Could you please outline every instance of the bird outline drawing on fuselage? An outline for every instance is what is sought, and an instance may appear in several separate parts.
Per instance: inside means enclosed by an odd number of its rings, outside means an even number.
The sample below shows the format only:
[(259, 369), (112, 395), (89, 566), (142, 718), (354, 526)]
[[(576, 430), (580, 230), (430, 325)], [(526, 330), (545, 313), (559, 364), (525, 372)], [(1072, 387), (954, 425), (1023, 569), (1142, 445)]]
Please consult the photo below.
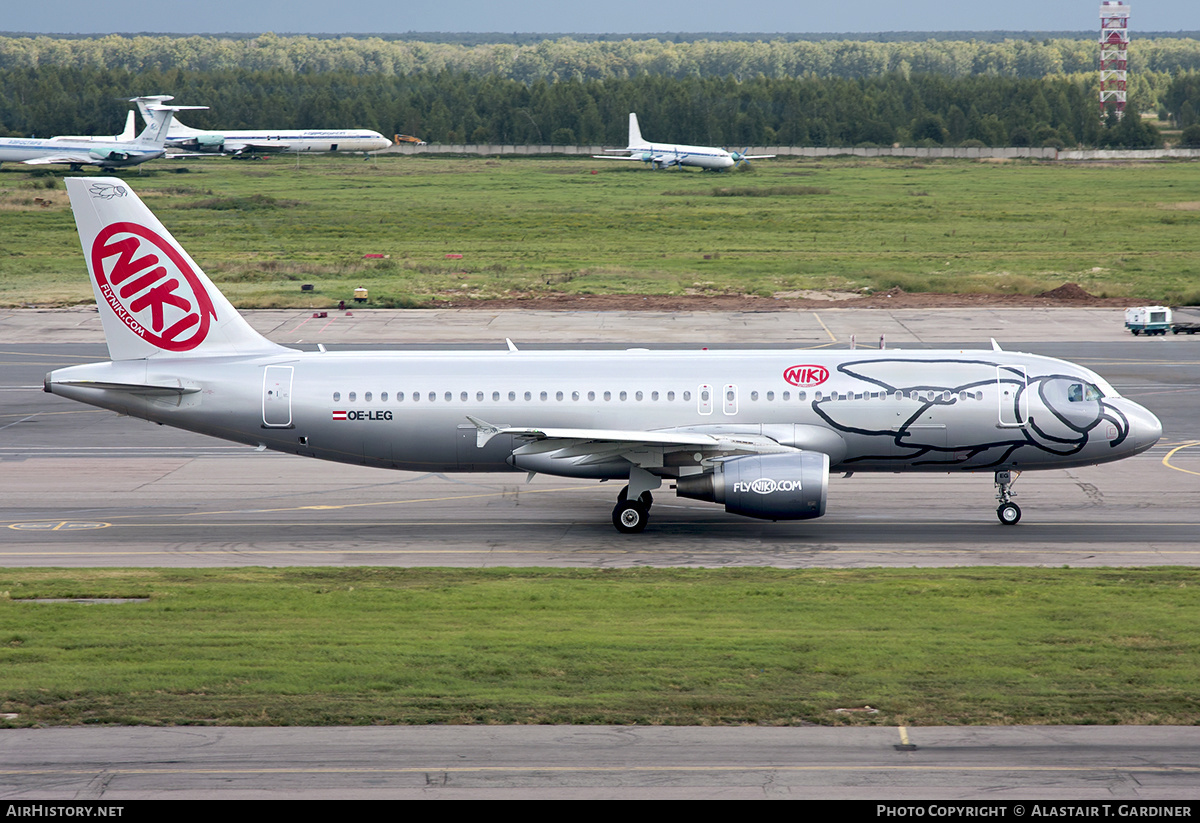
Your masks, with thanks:
[[(836, 371), (860, 382), (859, 391), (853, 389), (812, 401), (812, 408), (830, 427), (846, 435), (881, 439), (895, 449), (892, 453), (866, 453), (847, 458), (846, 464), (885, 462), (951, 466), (969, 463), (983, 469), (1012, 462), (1017, 450), (1028, 447), (1062, 458), (1080, 453), (1093, 439), (1093, 432), (1107, 420), (1104, 441), (1112, 448), (1122, 445), (1130, 431), (1129, 419), (1119, 408), (1105, 403), (1099, 389), (1075, 375), (1058, 373), (1030, 374), (1025, 365), (1004, 365), (991, 361), (963, 358), (915, 361), (897, 358), (879, 357), (840, 364)], [(996, 428), (1012, 435), (991, 440), (958, 443), (951, 431), (921, 422), (938, 419), (937, 409), (967, 402), (981, 402), (980, 419), (994, 411)], [(860, 426), (857, 411), (874, 400), (843, 400), (843, 395), (888, 394), (895, 415), (894, 424), (885, 428)], [(907, 380), (900, 382), (886, 373), (887, 364), (902, 365)], [(1000, 449), (1001, 455), (978, 459)]]

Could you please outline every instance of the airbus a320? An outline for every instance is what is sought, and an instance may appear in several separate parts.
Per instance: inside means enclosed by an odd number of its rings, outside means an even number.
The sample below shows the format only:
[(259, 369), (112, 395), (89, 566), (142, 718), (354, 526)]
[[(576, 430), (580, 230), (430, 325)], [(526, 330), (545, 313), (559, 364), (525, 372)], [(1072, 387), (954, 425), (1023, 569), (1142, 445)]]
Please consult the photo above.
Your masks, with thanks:
[(1098, 373), (1062, 360), (998, 350), (929, 350), (583, 351), (303, 352), (272, 343), (253, 330), (124, 181), (112, 178), (68, 178), (67, 186), (112, 361), (58, 369), (45, 376), (45, 391), (147, 420), (253, 446), (319, 459), (420, 472), (521, 472), (628, 482), (615, 503), (611, 522), (623, 533), (642, 532), (649, 520), (654, 493), (667, 481), (679, 496), (718, 503), (730, 513), (769, 520), (804, 520), (825, 514), (830, 471), (994, 473), (1000, 522), (1011, 526), (1022, 516), (1010, 489), (1017, 472), (1083, 466), (1128, 458), (1152, 447), (1161, 436), (1161, 424), (1150, 411), (1118, 394)]

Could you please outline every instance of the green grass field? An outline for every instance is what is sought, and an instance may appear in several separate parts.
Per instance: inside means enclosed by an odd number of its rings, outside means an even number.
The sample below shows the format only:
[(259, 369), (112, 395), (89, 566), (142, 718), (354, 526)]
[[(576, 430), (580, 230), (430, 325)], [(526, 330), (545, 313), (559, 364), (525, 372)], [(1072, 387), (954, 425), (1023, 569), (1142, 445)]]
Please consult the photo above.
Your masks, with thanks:
[[(445, 158), (386, 156), (370, 162), (348, 157), (280, 158), (254, 163), (225, 160), (158, 161), (121, 173), (235, 303), (244, 307), (328, 307), (361, 285), (370, 289), (373, 306), (416, 306), (438, 297), (456, 301), (555, 292), (586, 294), (771, 294), (802, 289), (1036, 293), (1073, 281), (1097, 295), (1128, 297), (1131, 302), (1200, 303), (1200, 167), (1190, 163), (1064, 164), (1017, 162), (780, 159), (760, 162), (749, 173), (652, 172), (636, 164), (557, 158)], [(60, 171), (31, 171), (10, 164), (0, 170), (0, 306), (59, 305), (92, 301)], [(300, 292), (302, 282), (315, 285), (314, 293)]]
[[(753, 724), (1196, 724), (1200, 639), (1195, 630), (1197, 571), (1189, 569), (652, 570), (302, 568), (191, 570), (2, 570), (0, 579), (0, 712), (16, 713), (6, 726), (85, 723), (290, 725), (472, 723)], [(109, 605), (28, 602), (52, 597), (146, 597), (150, 602)], [(836, 711), (870, 705), (878, 714)]]

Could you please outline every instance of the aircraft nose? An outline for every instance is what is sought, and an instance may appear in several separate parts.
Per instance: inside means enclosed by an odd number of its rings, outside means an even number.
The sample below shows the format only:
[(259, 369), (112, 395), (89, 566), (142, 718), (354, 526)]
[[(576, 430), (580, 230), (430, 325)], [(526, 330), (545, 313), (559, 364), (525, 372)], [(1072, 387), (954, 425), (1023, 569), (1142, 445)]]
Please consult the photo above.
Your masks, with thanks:
[(1162, 425), (1159, 419), (1151, 412), (1138, 404), (1131, 403), (1126, 412), (1129, 419), (1129, 426), (1135, 448), (1139, 452), (1145, 451), (1157, 443), (1162, 435)]

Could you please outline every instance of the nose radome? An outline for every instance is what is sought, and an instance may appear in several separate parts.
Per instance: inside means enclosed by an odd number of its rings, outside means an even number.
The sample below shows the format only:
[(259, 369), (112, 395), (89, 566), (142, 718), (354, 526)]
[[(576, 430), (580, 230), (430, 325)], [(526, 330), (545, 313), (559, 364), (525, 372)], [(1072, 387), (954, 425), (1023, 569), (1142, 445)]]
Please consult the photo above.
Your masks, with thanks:
[(1131, 429), (1135, 446), (1139, 451), (1143, 451), (1155, 445), (1162, 436), (1162, 424), (1155, 414), (1139, 405), (1134, 405), (1129, 413)]

